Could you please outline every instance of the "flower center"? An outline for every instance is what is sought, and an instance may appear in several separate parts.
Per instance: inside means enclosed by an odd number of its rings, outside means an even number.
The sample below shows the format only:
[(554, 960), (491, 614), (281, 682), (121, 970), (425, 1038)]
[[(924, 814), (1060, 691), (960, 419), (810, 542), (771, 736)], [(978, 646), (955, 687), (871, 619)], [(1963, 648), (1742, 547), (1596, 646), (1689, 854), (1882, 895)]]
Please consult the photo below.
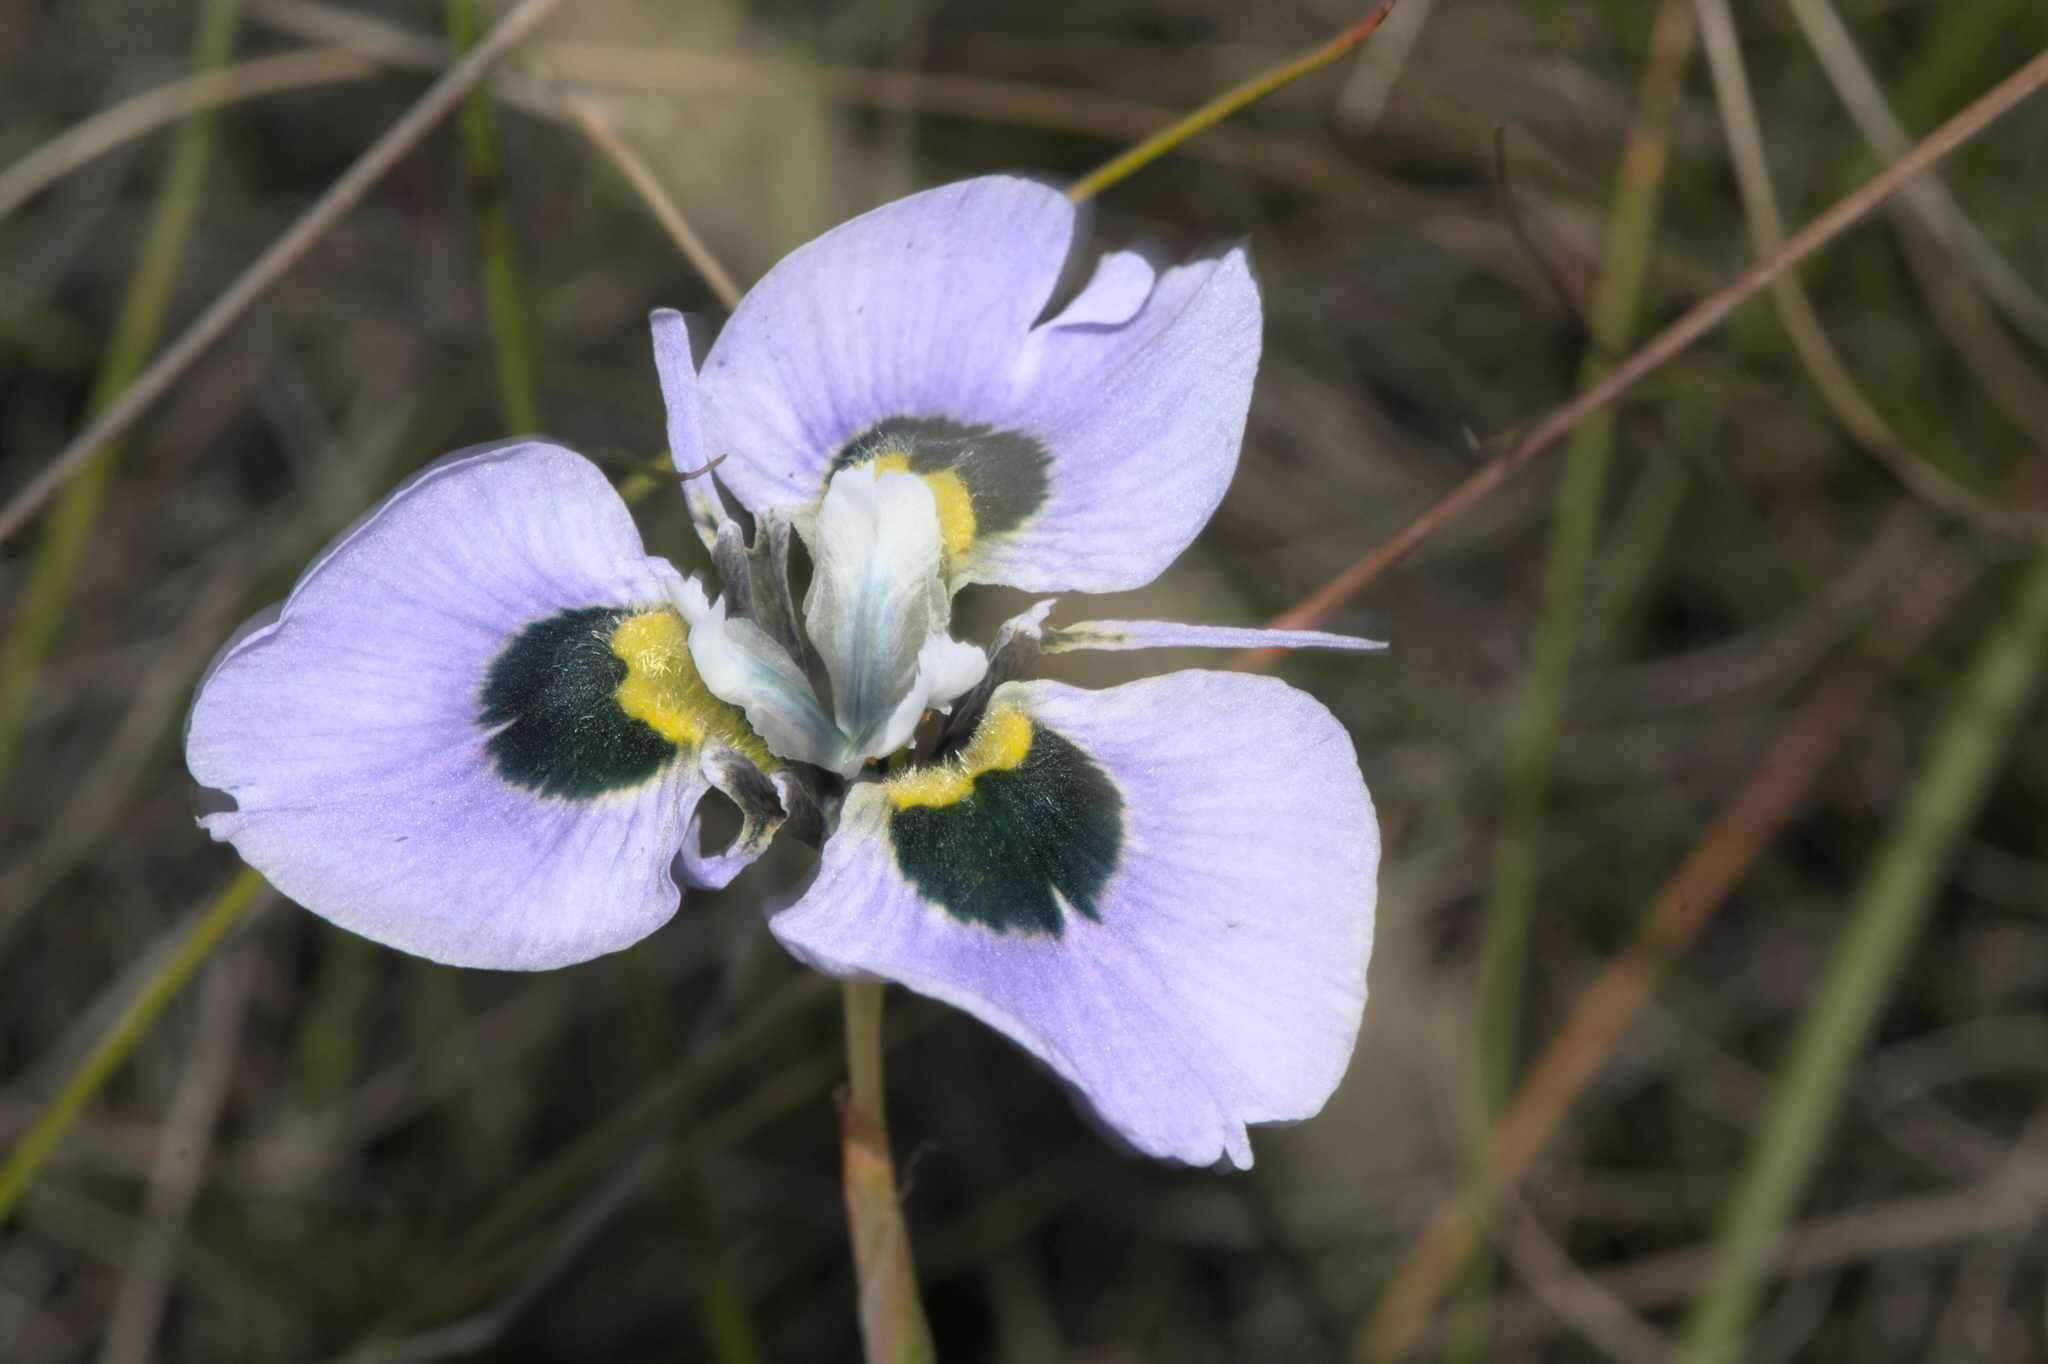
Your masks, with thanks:
[[(688, 644), (695, 666), (714, 694), (741, 708), (775, 753), (851, 777), (869, 760), (891, 755), (910, 741), (925, 710), (946, 707), (979, 683), (987, 668), (986, 653), (947, 634), (950, 610), (943, 570), (944, 550), (937, 496), (927, 480), (907, 471), (864, 465), (835, 473), (817, 512), (812, 542), (813, 576), (804, 603), (800, 639), (772, 637), (750, 618), (726, 616), (722, 606), (696, 621)], [(815, 654), (830, 684), (831, 712), (827, 714), (802, 663), (790, 649)]]

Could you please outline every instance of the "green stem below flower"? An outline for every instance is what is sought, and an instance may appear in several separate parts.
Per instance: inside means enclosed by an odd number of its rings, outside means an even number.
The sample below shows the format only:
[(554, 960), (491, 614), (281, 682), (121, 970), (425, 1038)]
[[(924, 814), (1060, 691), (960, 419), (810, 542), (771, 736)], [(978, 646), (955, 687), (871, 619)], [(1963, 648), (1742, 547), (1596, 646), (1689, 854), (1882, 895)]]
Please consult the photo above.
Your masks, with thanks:
[(845, 1196), (859, 1292), (859, 1317), (867, 1364), (931, 1364), (937, 1357), (921, 1300), (890, 1150), (883, 1091), (882, 1026), (885, 984), (877, 981), (848, 981), (842, 984), (849, 1081), (840, 1104)]

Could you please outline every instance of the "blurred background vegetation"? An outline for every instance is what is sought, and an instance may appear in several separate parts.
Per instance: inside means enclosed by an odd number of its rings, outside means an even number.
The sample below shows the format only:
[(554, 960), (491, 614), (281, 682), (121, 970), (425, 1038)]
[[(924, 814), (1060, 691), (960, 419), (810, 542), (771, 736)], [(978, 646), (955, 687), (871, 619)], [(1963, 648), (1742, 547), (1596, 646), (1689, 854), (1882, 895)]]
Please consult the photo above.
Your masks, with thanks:
[[(1251, 1174), (1179, 1171), (1120, 1155), (1017, 1052), (959, 1014), (897, 997), (891, 1113), (926, 1297), (945, 1361), (1457, 1359), (2043, 1360), (2048, 1302), (2048, 726), (2030, 691), (2048, 636), (2048, 101), (2035, 99), (1809, 265), (1439, 532), (1333, 618), (1393, 643), (1384, 657), (1281, 663), (1351, 726), (1387, 836), (1371, 1002), (1349, 1079), (1317, 1121), (1258, 1133)], [(188, 693), (215, 646), (390, 484), (442, 451), (537, 426), (629, 475), (662, 440), (644, 316), (659, 304), (720, 318), (719, 287), (681, 251), (619, 158), (635, 163), (741, 286), (822, 227), (913, 188), (999, 168), (1069, 179), (1184, 110), (1360, 18), (1348, 0), (909, 0), (593, 0), (564, 7), (473, 104), (430, 134), (0, 560), (0, 1150), (16, 1142), (238, 870), (197, 831), (177, 743)], [(537, 979), (446, 970), (366, 944), (264, 894), (67, 1131), (0, 1231), (0, 1360), (857, 1359), (831, 1100), (841, 1067), (834, 997), (767, 942), (760, 913), (802, 885), (808, 854), (786, 849), (631, 952)], [(1265, 354), (1239, 478), (1208, 534), (1159, 584), (1099, 610), (1244, 624), (1282, 612), (1372, 550), (1589, 379), (2048, 44), (2040, 0), (1408, 0), (1366, 48), (1204, 135), (1095, 203), (1092, 245), (1252, 243), (1267, 302)], [(503, 11), (380, 0), (0, 1), (0, 496), (19, 490)], [(1443, 1222), (1507, 1112), (1528, 1136), (1473, 1257), (1444, 1256)], [(702, 561), (674, 496), (640, 503), (656, 552)], [(219, 67), (210, 114), (127, 103)], [(140, 121), (91, 155), (51, 138), (115, 108)], [(982, 631), (1015, 605), (989, 592), (964, 608)], [(1136, 672), (1117, 659), (1059, 670), (1096, 682)], [(1392, 1283), (1442, 1287), (1403, 1319)]]

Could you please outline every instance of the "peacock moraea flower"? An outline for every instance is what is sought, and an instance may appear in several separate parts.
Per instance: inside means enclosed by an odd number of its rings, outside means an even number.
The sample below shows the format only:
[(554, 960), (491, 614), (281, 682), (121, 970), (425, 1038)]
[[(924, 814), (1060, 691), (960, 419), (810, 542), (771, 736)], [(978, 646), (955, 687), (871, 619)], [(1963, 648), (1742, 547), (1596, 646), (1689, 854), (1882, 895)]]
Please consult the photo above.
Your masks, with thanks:
[[(722, 583), (718, 599), (645, 549), (627, 509), (596, 467), (562, 446), (528, 439), (450, 456), (398, 490), (310, 567), (284, 603), (233, 641), (201, 687), (187, 737), (190, 770), (235, 805), (201, 820), (287, 895), (343, 927), (439, 962), (511, 969), (557, 968), (632, 944), (673, 916), (683, 886), (724, 886), (786, 826), (823, 845), (816, 879), (769, 927), (794, 954), (830, 975), (883, 977), (964, 1009), (1007, 1035), (1065, 1080), (1104, 1123), (1143, 1152), (1196, 1164), (1251, 1163), (1247, 1124), (1304, 1119), (1319, 1109), (1344, 1072), (1362, 1015), (1375, 900), (1378, 828), (1348, 735), (1319, 702), (1272, 678), (1191, 670), (1097, 691), (1015, 676), (1036, 652), (1166, 646), (1375, 648), (1345, 636), (1122, 621), (1049, 627), (1044, 600), (980, 648), (951, 635), (952, 593), (975, 581), (1040, 592), (1124, 590), (1149, 582), (1193, 540), (1223, 495), (1236, 463), (1261, 342), (1259, 295), (1242, 249), (1157, 272), (1135, 253), (1106, 254), (1071, 301), (1046, 317), (1072, 245), (1076, 211), (1060, 193), (1021, 178), (987, 177), (916, 194), (843, 225), (785, 258), (740, 304), (697, 373), (680, 317), (654, 314), (655, 351), (676, 467), (692, 473), (719, 455), (718, 477), (749, 516), (751, 538), (706, 478), (685, 484)], [(741, 832), (720, 852), (700, 847), (698, 802), (716, 788), (742, 810)], [(801, 604), (790, 589), (791, 540), (803, 540), (813, 567)]]

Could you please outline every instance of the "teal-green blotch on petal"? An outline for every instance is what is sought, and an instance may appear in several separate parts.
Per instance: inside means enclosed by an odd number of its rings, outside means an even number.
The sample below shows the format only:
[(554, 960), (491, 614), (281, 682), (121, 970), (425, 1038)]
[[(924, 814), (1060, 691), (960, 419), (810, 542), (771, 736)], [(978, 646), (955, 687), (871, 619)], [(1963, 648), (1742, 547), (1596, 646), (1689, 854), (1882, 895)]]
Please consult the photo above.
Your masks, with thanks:
[(1120, 860), (1124, 835), (1123, 802), (1115, 784), (1093, 759), (1071, 742), (1014, 710), (996, 709), (984, 718), (968, 748), (948, 765), (903, 774), (889, 783), (889, 838), (898, 868), (921, 896), (954, 917), (1005, 934), (1062, 936), (1065, 923), (1064, 905), (1092, 920), (1099, 920), (1098, 898)]
[(545, 796), (584, 801), (642, 784), (658, 774), (678, 754), (679, 746), (622, 707), (616, 697), (629, 666), (612, 648), (613, 634), (632, 613), (603, 607), (565, 609), (527, 626), (510, 642), (490, 667), (482, 692), (481, 723), (494, 732), (487, 745), (500, 776), (509, 783)]

